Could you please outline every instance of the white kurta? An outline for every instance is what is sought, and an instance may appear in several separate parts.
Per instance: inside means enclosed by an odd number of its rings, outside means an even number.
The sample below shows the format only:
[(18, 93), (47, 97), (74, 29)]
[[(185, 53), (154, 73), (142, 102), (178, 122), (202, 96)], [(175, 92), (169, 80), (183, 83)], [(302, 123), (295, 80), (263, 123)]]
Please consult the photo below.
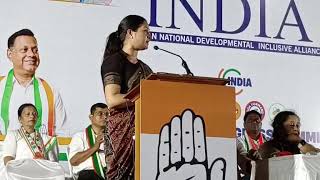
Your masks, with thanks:
[[(7, 156), (12, 156), (15, 160), (10, 160), (4, 168), (3, 159), (1, 159), (2, 169), (0, 167), (0, 172), (3, 179), (8, 180), (21, 180), (19, 179), (28, 180), (36, 179), (41, 180), (64, 180), (64, 170), (58, 162), (58, 148), (57, 144), (52, 150), (48, 152), (48, 158), (50, 161), (47, 160), (33, 159), (33, 155), (31, 150), (24, 139), (20, 135), (17, 129), (13, 131), (8, 131), (5, 139), (3, 145), (3, 158)], [(45, 145), (51, 138), (45, 134), (40, 134)], [(34, 132), (31, 136), (35, 136)]]
[[(85, 131), (81, 132), (75, 133), (69, 145), (69, 158), (71, 159), (76, 153), (84, 151), (88, 149), (89, 149), (88, 143), (87, 142), (86, 135)], [(92, 157), (89, 157), (88, 159), (81, 163), (77, 166), (73, 166), (73, 172), (74, 174), (78, 174), (81, 170), (90, 170), (94, 169), (93, 164)], [(102, 143), (99, 150), (99, 154), (101, 162), (103, 167), (106, 167), (105, 156), (103, 149), (104, 151), (104, 144)]]
[[(13, 89), (10, 100), (9, 109), (9, 123), (8, 130), (15, 130), (20, 128), (20, 124), (18, 120), (18, 109), (22, 104), (27, 103), (35, 104), (34, 99), (34, 91), (33, 80), (29, 82), (29, 84), (25, 87), (20, 85), (17, 80), (13, 77)], [(66, 114), (65, 110), (60, 94), (52, 88), (54, 98), (55, 114), (55, 120), (54, 118), (55, 126), (55, 131), (57, 135), (64, 135), (62, 128), (66, 120)], [(48, 110), (49, 110), (48, 106), (47, 95), (43, 86), (40, 79), (37, 77), (39, 84), (39, 88), (42, 105), (42, 126), (40, 132), (44, 133), (48, 132)], [(1, 104), (4, 91), (7, 78), (6, 77), (0, 81), (0, 110), (1, 108)], [(4, 121), (0, 115), (0, 130), (2, 134), (5, 134), (5, 130)]]
[[(22, 138), (18, 132), (18, 130), (13, 130), (15, 131), (8, 131), (3, 144), (3, 157), (10, 156), (14, 157), (16, 159), (31, 159), (34, 157), (33, 156), (32, 152), (24, 139)], [(54, 161), (58, 162), (58, 146), (56, 146), (53, 150), (48, 153), (48, 157), (50, 161)], [(51, 137), (45, 134), (41, 134), (44, 144), (45, 144), (49, 141)]]
[(18, 160), (15, 160), (9, 161), (3, 173), (4, 178), (0, 180), (55, 180), (63, 180), (65, 179), (64, 174), (64, 169), (59, 163), (46, 160), (34, 159), (22, 159)]

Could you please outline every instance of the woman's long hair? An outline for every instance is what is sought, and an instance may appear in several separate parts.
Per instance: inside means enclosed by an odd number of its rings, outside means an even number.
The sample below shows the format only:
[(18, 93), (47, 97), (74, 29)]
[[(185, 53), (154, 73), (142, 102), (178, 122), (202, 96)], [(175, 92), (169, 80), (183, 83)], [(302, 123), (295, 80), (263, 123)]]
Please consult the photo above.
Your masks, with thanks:
[(295, 113), (291, 111), (283, 111), (281, 112), (280, 112), (276, 115), (272, 124), (273, 130), (273, 138), (274, 140), (278, 140), (282, 141), (286, 139), (287, 135), (287, 134), (286, 130), (284, 126), (284, 122), (289, 118), (289, 116), (293, 115), (298, 117), (299, 119), (299, 116)]
[(109, 56), (115, 53), (120, 51), (122, 49), (124, 40), (125, 40), (126, 34), (128, 29), (135, 31), (146, 21), (143, 17), (136, 15), (129, 15), (122, 19), (122, 20), (118, 26), (118, 27), (117, 31), (113, 32), (108, 36), (105, 49), (103, 58), (104, 60)]

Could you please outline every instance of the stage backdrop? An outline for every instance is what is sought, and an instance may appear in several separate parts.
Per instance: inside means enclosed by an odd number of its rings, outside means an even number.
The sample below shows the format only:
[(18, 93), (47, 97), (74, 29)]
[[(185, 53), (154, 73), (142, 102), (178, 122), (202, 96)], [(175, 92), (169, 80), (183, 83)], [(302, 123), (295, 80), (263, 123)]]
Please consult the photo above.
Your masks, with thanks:
[(116, 30), (118, 24), (122, 18), (129, 14), (139, 14), (148, 20), (152, 34), (152, 41), (149, 45), (149, 49), (139, 54), (139, 58), (149, 65), (156, 72), (185, 73), (179, 58), (164, 52), (152, 49), (155, 45), (181, 55), (187, 62), (192, 72), (198, 76), (230, 78), (230, 86), (236, 87), (236, 99), (237, 127), (236, 132), (239, 137), (243, 132), (243, 116), (246, 111), (255, 109), (263, 114), (263, 130), (267, 137), (271, 137), (272, 129), (270, 125), (276, 113), (284, 109), (294, 110), (301, 118), (301, 135), (306, 141), (318, 146), (320, 142), (320, 102), (320, 85), (316, 82), (320, 74), (319, 70), (320, 42), (319, 24), (316, 20), (320, 13), (317, 9), (320, 5), (320, 1), (286, 0), (199, 0), (195, 1), (179, 0), (137, 0), (133, 1), (123, 0), (98, 0), (71, 2), (39, 0), (6, 0), (0, 2), (0, 74), (5, 76), (11, 66), (6, 56), (6, 45), (8, 37), (14, 32), (23, 28), (30, 28), (35, 34), (38, 40), (41, 63), (37, 71), (37, 75), (49, 81), (60, 93), (67, 111), (67, 121), (64, 132), (66, 136), (71, 136), (74, 132), (84, 129), (89, 123), (88, 116), (90, 106), (97, 102), (104, 102), (103, 89), (100, 74), (100, 67), (107, 35)]

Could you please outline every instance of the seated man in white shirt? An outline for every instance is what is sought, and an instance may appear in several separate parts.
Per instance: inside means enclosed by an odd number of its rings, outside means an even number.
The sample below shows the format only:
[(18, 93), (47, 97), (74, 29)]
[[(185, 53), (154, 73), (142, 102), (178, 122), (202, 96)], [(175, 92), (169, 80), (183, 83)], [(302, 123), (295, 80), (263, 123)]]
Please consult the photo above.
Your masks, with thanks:
[(69, 158), (70, 163), (73, 167), (73, 173), (78, 176), (78, 180), (96, 180), (105, 179), (105, 168), (106, 166), (104, 150), (104, 139), (103, 139), (106, 126), (106, 122), (109, 112), (106, 104), (100, 103), (95, 103), (91, 108), (89, 117), (91, 124), (84, 131), (76, 133), (73, 137), (69, 146)]
[(238, 176), (241, 174), (245, 176), (240, 179), (250, 179), (251, 167), (251, 160), (257, 160), (261, 158), (259, 155), (258, 151), (257, 151), (261, 145), (265, 142), (266, 142), (266, 138), (264, 136), (261, 132), (262, 121), (260, 113), (254, 110), (252, 110), (245, 113), (243, 125), (244, 125), (245, 131), (242, 136), (237, 138), (236, 142), (237, 148), (237, 156), (238, 172)]

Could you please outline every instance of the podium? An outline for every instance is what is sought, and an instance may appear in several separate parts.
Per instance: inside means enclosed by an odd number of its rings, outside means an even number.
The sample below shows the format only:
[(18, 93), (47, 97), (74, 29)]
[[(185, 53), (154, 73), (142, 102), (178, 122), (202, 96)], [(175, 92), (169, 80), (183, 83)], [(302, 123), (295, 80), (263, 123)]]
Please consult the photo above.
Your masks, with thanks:
[(236, 118), (235, 91), (233, 87), (224, 86), (229, 80), (215, 78), (201, 77), (195, 77), (173, 74), (160, 73), (156, 74), (152, 74), (146, 79), (141, 81), (139, 86), (130, 91), (125, 97), (135, 102), (135, 180), (141, 180), (162, 179), (166, 180), (193, 179), (221, 179), (236, 180), (237, 176), (236, 166), (236, 149), (235, 140)]
[(296, 155), (284, 156), (280, 157), (276, 157), (259, 161), (253, 162), (252, 163), (251, 180), (285, 180), (289, 179), (296, 180), (318, 180), (320, 177), (320, 155), (308, 155), (298, 154)]

